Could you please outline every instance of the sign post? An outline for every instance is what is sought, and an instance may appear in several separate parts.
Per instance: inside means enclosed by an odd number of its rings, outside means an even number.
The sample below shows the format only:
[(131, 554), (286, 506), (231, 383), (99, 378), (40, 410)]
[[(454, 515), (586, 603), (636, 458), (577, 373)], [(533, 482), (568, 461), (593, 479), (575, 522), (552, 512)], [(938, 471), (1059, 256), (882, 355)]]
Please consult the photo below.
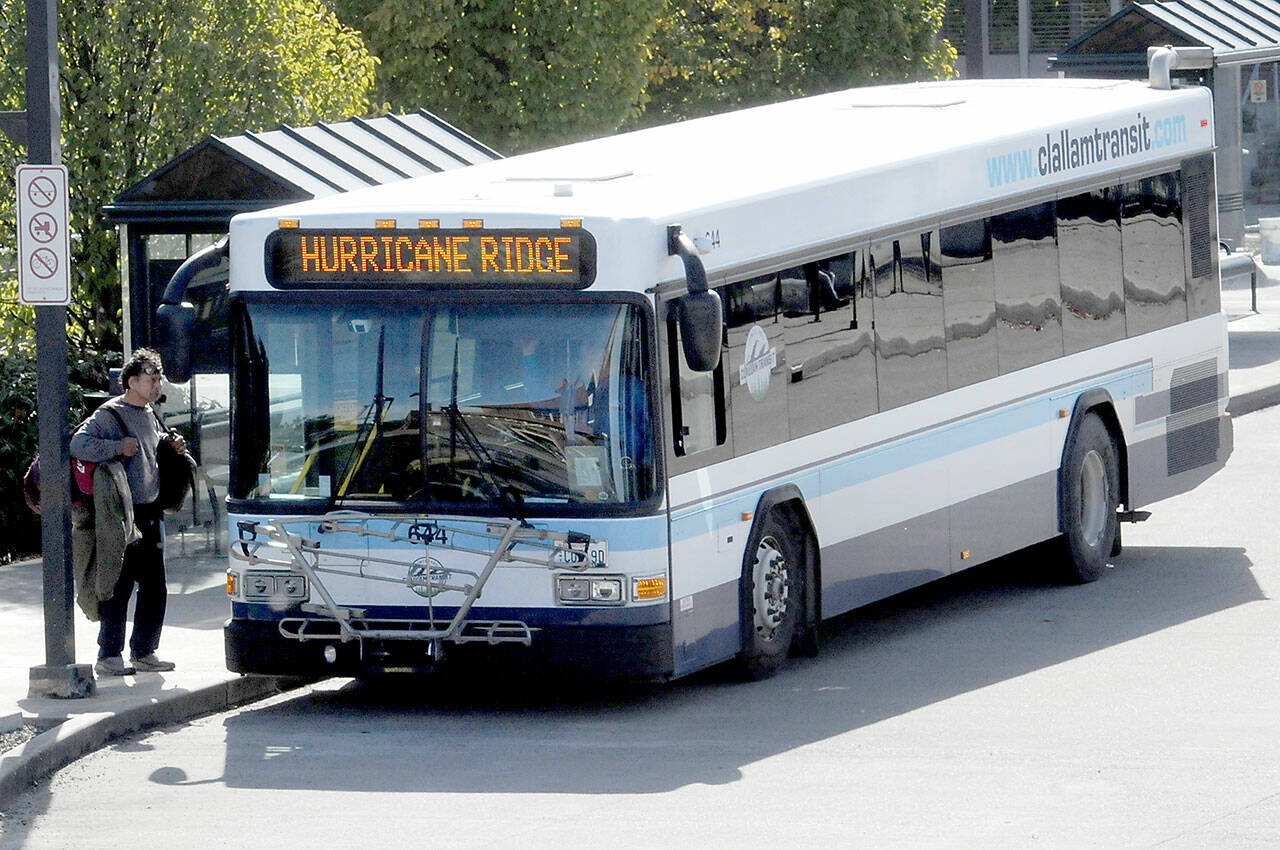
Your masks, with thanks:
[(70, 301), (66, 170), (61, 166), (57, 7), (56, 0), (26, 0), (27, 46), (26, 99), (28, 167), (19, 168), (19, 183), (27, 188), (17, 194), (24, 218), (19, 228), (21, 296), (36, 305), (37, 403), (42, 480), (42, 546), (46, 663), (30, 669), (29, 697), (79, 698), (95, 693), (92, 666), (75, 664), (73, 605), (74, 590), (70, 540), (70, 483), (66, 306)]

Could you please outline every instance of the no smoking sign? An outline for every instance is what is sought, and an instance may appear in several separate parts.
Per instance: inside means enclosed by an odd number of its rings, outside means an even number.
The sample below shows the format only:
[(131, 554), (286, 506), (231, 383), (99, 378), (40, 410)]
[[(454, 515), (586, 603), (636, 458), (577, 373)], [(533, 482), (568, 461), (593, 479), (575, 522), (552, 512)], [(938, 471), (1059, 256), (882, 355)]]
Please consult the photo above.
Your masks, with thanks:
[(67, 170), (64, 166), (42, 165), (24, 165), (17, 168), (18, 267), (21, 303), (35, 305), (68, 305), (71, 297), (69, 251)]

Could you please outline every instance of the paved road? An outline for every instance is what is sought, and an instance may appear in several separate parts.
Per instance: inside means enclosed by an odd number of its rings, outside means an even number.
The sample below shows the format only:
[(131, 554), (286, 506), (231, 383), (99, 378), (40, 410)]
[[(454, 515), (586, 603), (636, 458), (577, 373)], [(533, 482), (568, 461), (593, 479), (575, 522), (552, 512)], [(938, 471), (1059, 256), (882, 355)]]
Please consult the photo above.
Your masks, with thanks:
[(341, 840), (358, 846), (553, 847), (612, 844), (620, 847), (901, 846), (1250, 848), (1280, 845), (1280, 545), (1270, 515), (1279, 509), (1280, 408), (1236, 419), (1236, 451), (1227, 469), (1194, 492), (1158, 505), (1150, 522), (1125, 528), (1126, 553), (1098, 583), (1073, 589), (1044, 585), (1026, 576), (1038, 566), (1035, 553), (1003, 561), (832, 623), (824, 653), (767, 682), (745, 685), (706, 675), (667, 687), (582, 691), (538, 682), (468, 687), (449, 697), (370, 688), (342, 680), (122, 742), (71, 765), (21, 800), (4, 819), (4, 849), (134, 845), (224, 848)]

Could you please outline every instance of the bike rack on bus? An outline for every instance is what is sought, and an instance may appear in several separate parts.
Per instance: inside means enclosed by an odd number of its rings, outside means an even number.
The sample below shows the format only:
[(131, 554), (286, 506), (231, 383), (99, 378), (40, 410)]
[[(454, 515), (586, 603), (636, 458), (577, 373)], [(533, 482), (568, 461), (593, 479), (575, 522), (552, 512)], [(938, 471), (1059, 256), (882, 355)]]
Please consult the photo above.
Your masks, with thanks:
[[(306, 577), (321, 598), (322, 605), (304, 603), (300, 609), (314, 617), (285, 617), (278, 626), (283, 637), (298, 640), (360, 641), (362, 657), (366, 640), (427, 642), (427, 653), (437, 660), (443, 656), (442, 643), (531, 643), (534, 629), (519, 621), (473, 621), (466, 618), (492, 573), (501, 563), (519, 563), (550, 568), (586, 569), (591, 566), (588, 556), (590, 535), (534, 528), (517, 519), (493, 520), (461, 516), (397, 517), (342, 511), (316, 518), (239, 522), (239, 540), (229, 548), (231, 557), (247, 564), (283, 568)], [(364, 609), (338, 604), (324, 583), (321, 574), (401, 584), (427, 600), (427, 618), (409, 620), (369, 618)], [(325, 548), (321, 541), (289, 530), (293, 527), (317, 524), (321, 534), (342, 533), (422, 546), (405, 552), (409, 557), (375, 557)], [(429, 567), (431, 548), (485, 556), (488, 560), (478, 572), (453, 568), (437, 572)], [(435, 596), (451, 591), (465, 594), (451, 620), (440, 620), (435, 617)], [(403, 579), (372, 573), (368, 569), (379, 564), (405, 569)], [(390, 525), (387, 529), (370, 528), (373, 523)], [(418, 573), (411, 568), (418, 562), (425, 565)]]

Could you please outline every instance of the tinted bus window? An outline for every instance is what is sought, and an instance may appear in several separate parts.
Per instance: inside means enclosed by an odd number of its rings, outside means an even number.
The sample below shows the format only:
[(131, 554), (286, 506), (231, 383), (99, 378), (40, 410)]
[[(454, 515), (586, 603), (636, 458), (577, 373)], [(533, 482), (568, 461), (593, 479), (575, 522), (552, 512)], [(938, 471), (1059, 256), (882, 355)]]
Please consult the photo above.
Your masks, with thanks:
[(1063, 352), (1057, 248), (1055, 238), (1054, 203), (1048, 202), (992, 217), (991, 222), (993, 256), (996, 278), (999, 362), (1001, 372), (1006, 373), (1061, 356)]

